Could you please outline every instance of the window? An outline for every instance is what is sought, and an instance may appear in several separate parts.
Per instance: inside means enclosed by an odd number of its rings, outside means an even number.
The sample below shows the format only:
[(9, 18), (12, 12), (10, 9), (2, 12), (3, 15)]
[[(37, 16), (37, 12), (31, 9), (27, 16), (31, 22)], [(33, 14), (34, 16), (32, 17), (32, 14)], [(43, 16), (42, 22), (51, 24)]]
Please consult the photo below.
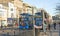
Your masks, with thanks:
[(20, 26), (19, 28), (22, 30), (24, 29), (25, 30), (29, 30), (33, 29), (32, 17), (31, 19), (30, 17), (31, 21), (30, 19), (29, 21), (29, 17), (22, 17), (20, 23), (19, 22)]
[(35, 24), (38, 26), (42, 25), (42, 23), (43, 19), (41, 18), (35, 18)]
[(2, 12), (0, 12), (0, 16), (2, 16)]
[(1, 22), (3, 26), (6, 24), (6, 20), (2, 20), (2, 22)]
[(12, 24), (12, 20), (8, 20), (7, 24), (8, 22), (8, 24)]
[(13, 17), (13, 13), (11, 13), (11, 17)]
[(11, 11), (13, 11), (13, 8), (11, 8)]
[(3, 7), (1, 3), (0, 5), (0, 9)]

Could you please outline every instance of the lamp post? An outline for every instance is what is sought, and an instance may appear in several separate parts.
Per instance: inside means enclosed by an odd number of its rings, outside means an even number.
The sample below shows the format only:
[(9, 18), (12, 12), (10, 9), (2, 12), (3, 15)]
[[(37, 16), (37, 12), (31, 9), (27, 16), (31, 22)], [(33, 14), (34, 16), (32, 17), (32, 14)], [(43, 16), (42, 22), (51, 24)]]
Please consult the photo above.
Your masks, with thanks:
[[(41, 11), (43, 20), (42, 24), (42, 28), (45, 28), (44, 27), (44, 13), (42, 9)], [(45, 29), (43, 29), (43, 30), (44, 30)]]
[[(34, 7), (32, 7), (32, 20), (33, 26), (35, 25), (34, 22), (35, 24), (33, 17), (34, 19)], [(33, 30), (34, 36), (35, 36), (35, 28), (33, 28)]]

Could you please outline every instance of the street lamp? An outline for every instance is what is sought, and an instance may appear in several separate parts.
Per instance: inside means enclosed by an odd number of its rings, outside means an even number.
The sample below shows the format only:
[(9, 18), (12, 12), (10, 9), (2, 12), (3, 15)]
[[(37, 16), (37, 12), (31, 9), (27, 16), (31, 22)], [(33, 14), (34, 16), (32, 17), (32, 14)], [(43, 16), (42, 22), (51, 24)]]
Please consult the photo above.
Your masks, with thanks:
[[(32, 7), (32, 21), (33, 25), (35, 25), (34, 22), (35, 24), (33, 17), (34, 19), (34, 7)], [(34, 36), (35, 36), (35, 28), (33, 29), (34, 31)]]

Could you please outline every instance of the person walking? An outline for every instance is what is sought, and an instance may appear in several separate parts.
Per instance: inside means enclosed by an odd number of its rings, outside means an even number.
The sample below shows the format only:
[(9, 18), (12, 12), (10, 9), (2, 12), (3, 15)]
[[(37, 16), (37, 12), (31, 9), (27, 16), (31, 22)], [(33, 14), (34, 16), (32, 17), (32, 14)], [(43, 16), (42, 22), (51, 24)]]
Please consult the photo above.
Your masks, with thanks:
[(44, 34), (46, 34), (47, 28), (47, 24), (45, 20), (43, 26)]
[(50, 24), (48, 24), (48, 28), (50, 31)]
[(59, 23), (59, 28), (60, 26), (60, 21)]
[(54, 28), (56, 31), (56, 23), (54, 23)]
[(3, 28), (2, 24), (1, 26), (1, 30)]

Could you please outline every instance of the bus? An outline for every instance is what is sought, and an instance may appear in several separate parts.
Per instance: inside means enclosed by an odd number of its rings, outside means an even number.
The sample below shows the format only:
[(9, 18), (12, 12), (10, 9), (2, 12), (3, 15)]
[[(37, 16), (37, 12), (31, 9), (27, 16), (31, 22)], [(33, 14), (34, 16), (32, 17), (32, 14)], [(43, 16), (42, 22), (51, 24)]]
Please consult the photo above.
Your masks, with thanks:
[[(39, 36), (40, 34), (39, 34), (41, 31), (42, 30), (43, 33), (45, 31), (45, 29), (47, 29), (47, 19), (48, 17), (47, 17), (48, 16), (46, 12), (37, 12), (37, 13), (35, 13), (35, 15), (32, 15), (27, 13), (22, 13), (22, 14), (20, 14), (21, 17), (19, 18), (19, 29), (20, 29), (20, 32), (22, 32), (22, 33), (20, 33), (20, 36), (28, 36), (29, 35), (29, 36)], [(46, 24), (46, 26), (44, 24)], [(22, 33), (24, 33), (23, 35)], [(26, 34), (24, 35), (24, 34)], [(45, 27), (46, 27), (46, 28)]]
[(43, 20), (42, 13), (41, 12), (37, 12), (36, 14), (35, 12), (35, 17), (34, 18), (36, 27), (37, 26), (41, 26), (40, 30), (41, 28), (42, 30)]
[[(29, 36), (34, 36), (34, 32), (33, 32), (34, 30), (33, 30), (33, 22), (32, 21), (33, 19), (32, 19), (32, 15), (29, 14), (27, 13), (22, 13), (22, 14), (20, 14), (21, 17), (19, 18), (19, 28), (21, 33), (22, 32), (20, 35), (20, 36), (28, 36), (29, 35)], [(23, 35), (22, 33), (24, 33)], [(25, 34), (25, 35), (24, 35)]]
[(34, 19), (35, 21), (35, 27), (34, 25), (35, 29), (35, 34), (36, 36), (41, 35), (37, 33), (43, 32), (47, 32), (44, 30), (47, 30), (47, 22), (48, 24), (47, 19), (48, 17), (46, 16), (48, 16), (46, 12), (39, 12), (35, 13)]

